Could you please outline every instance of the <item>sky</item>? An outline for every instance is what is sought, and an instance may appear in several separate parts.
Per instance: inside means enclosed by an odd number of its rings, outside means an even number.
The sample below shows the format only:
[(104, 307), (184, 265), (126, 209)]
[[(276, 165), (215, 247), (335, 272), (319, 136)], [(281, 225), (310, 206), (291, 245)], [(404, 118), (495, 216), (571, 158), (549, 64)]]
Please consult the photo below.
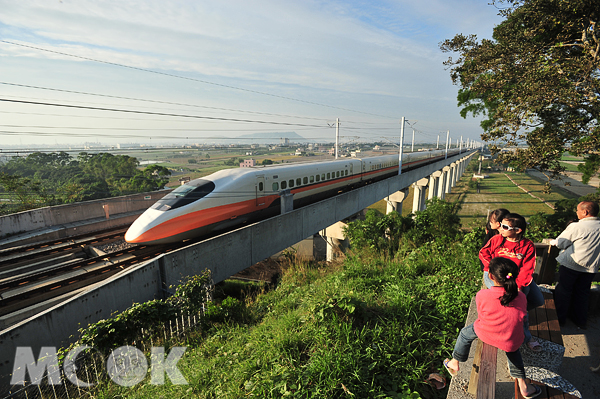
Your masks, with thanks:
[(501, 22), (496, 8), (480, 0), (313, 1), (259, 0), (180, 1), (166, 0), (0, 0), (0, 150), (6, 146), (75, 145), (86, 142), (109, 143), (202, 143), (217, 137), (236, 142), (236, 137), (255, 133), (294, 132), (314, 142), (335, 141), (335, 120), (339, 120), (340, 142), (377, 141), (399, 142), (401, 118), (405, 117), (405, 141), (411, 141), (414, 129), (416, 142), (445, 142), (448, 130), (451, 139), (478, 140), (481, 133), (479, 118), (460, 118), (456, 100), (457, 91), (443, 62), (450, 56), (441, 52), (439, 43), (459, 33), (491, 38), (493, 27)]

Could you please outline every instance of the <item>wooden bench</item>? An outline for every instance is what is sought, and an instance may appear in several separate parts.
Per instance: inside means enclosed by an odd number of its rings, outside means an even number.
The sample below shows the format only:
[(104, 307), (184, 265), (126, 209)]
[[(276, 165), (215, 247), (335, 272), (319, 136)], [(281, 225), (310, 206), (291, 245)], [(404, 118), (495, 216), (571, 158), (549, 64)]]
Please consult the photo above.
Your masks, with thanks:
[[(495, 399), (495, 391), (497, 356), (497, 348), (477, 340), (478, 342), (475, 354), (468, 388), (468, 392), (477, 398), (486, 399)], [(544, 305), (534, 309), (529, 312), (530, 331), (532, 335), (555, 343), (564, 347), (552, 294), (548, 293), (543, 293), (545, 300)], [(543, 387), (543, 393), (538, 398), (573, 398), (572, 395), (564, 394), (560, 391), (540, 383), (532, 382)], [(522, 399), (518, 385), (515, 379), (515, 399)]]

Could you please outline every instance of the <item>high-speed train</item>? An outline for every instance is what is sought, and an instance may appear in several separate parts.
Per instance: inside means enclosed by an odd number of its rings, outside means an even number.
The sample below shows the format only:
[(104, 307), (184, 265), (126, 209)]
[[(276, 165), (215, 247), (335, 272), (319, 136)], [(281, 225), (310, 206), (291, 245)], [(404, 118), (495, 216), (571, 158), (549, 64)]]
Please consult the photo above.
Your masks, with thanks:
[[(205, 177), (193, 180), (176, 188), (145, 211), (130, 227), (124, 236), (128, 243), (148, 244), (172, 243), (221, 231), (280, 214), (280, 193), (284, 190), (291, 190), (294, 209), (332, 196), (349, 189), (398, 174), (398, 154), (362, 158), (347, 158), (331, 161), (274, 165), (222, 170)], [(404, 154), (402, 164), (403, 171), (444, 158), (445, 149)], [(450, 150), (447, 155), (453, 155), (460, 150)]]

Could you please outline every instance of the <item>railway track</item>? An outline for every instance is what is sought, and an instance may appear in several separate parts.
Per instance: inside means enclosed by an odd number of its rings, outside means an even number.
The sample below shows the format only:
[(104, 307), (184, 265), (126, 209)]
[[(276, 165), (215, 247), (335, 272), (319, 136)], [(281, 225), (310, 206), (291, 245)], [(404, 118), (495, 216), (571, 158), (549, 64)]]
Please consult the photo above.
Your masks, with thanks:
[[(53, 304), (52, 302), (78, 292), (88, 286), (103, 280), (131, 266), (150, 259), (188, 244), (144, 246), (140, 245), (128, 246), (123, 239), (126, 229), (116, 231), (102, 232), (91, 235), (75, 237), (60, 241), (42, 243), (0, 250), (0, 317), (7, 316), (19, 320), (13, 316), (18, 313), (29, 314), (36, 308), (42, 310)], [(101, 249), (112, 245), (121, 248), (108, 254)]]

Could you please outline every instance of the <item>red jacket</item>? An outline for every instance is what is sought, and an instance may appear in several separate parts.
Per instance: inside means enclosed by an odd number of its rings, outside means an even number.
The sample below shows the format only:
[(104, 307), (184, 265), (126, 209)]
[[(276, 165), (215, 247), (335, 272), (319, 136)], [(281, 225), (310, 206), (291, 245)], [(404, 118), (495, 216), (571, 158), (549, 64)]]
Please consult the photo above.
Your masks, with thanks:
[(479, 252), (479, 257), (484, 266), (484, 271), (489, 271), (489, 264), (492, 258), (499, 257), (507, 258), (513, 260), (519, 267), (519, 274), (516, 280), (519, 289), (530, 284), (532, 280), (536, 264), (536, 253), (534, 244), (530, 240), (523, 238), (519, 241), (515, 242), (507, 241), (500, 233), (490, 239)]

